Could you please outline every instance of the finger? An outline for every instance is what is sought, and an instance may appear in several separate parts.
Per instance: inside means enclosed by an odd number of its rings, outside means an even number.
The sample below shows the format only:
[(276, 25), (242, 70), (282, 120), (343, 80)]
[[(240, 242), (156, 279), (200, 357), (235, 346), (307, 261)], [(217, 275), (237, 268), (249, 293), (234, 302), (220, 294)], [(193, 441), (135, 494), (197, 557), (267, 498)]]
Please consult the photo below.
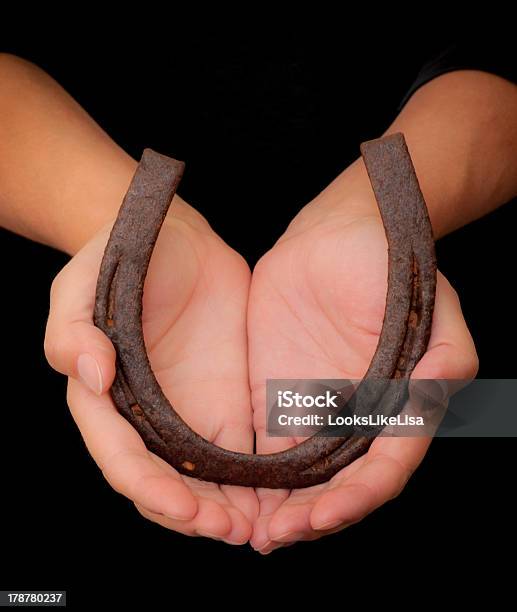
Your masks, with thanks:
[[(335, 476), (329, 490), (315, 504), (310, 516), (310, 522), (313, 528), (318, 530), (331, 529), (335, 526), (357, 522), (376, 508), (399, 494), (425, 454), (430, 443), (430, 438), (394, 438), (380, 437), (373, 444), (362, 467), (351, 474)], [(478, 366), (475, 348), (462, 314), (458, 296), (443, 275), (439, 274), (432, 332), (427, 352), (414, 370), (412, 378), (420, 379), (468, 379), (474, 377)], [(450, 391), (438, 382), (436, 390), (437, 400), (443, 402)]]
[[(327, 534), (327, 530), (315, 531), (312, 526), (310, 519), (311, 513), (316, 503), (329, 487), (329, 483), (325, 483), (305, 489), (293, 490), (289, 496), (278, 508), (271, 518), (268, 528), (268, 536), (273, 541), (288, 543), (304, 540), (315, 539)], [(364, 465), (368, 457), (364, 455), (339, 472), (341, 479), (349, 478)], [(331, 533), (338, 531), (348, 525), (333, 525), (329, 528)]]
[(232, 529), (231, 522), (226, 512), (216, 503), (209, 499), (200, 499), (198, 507), (198, 512), (194, 520), (190, 521), (180, 521), (172, 519), (162, 514), (154, 512), (145, 507), (140, 504), (135, 504), (138, 511), (146, 518), (166, 528), (188, 536), (199, 537), (205, 537), (217, 540), (221, 540), (233, 544), (240, 544), (246, 542), (237, 542), (232, 539)]
[(221, 491), (232, 506), (239, 509), (250, 525), (253, 525), (258, 516), (259, 510), (259, 502), (256, 493), (253, 488), (223, 485), (221, 487)]
[(349, 525), (361, 520), (372, 511), (399, 494), (424, 456), (430, 443), (430, 438), (419, 437), (407, 438), (378, 437), (374, 442), (361, 468), (353, 472), (350, 476), (338, 474), (330, 481), (328, 489), (316, 502), (310, 516), (310, 524), (314, 530), (329, 530), (341, 525)]
[[(250, 543), (254, 549), (264, 554), (269, 554), (273, 550), (282, 546), (282, 543), (273, 543), (269, 535), (269, 524), (275, 513), (289, 497), (289, 490), (283, 489), (270, 489), (260, 488), (256, 490), (259, 503), (259, 512), (254, 524), (252, 537)], [(263, 383), (254, 387), (252, 391), (254, 412), (253, 413), (253, 421), (256, 437), (257, 453), (272, 453), (284, 450), (295, 445), (297, 440), (290, 438), (268, 436), (265, 425), (266, 421), (266, 387)]]
[(439, 274), (432, 333), (427, 351), (417, 365), (412, 374), (409, 387), (410, 403), (405, 407), (415, 415), (425, 416), (427, 433), (431, 433), (431, 428), (437, 428), (447, 409), (449, 398), (475, 377), (478, 369), (478, 359), (473, 341), (463, 317), (458, 296), (443, 275)]
[(313, 530), (310, 522), (310, 515), (316, 499), (317, 499), (326, 485), (318, 485), (318, 486), (292, 491), (290, 495), (272, 516), (268, 526), (268, 535), (270, 540), (277, 542), (293, 542), (303, 540), (310, 538)]
[[(252, 528), (252, 524), (240, 507), (234, 504), (217, 484), (183, 476), (183, 481), (187, 484), (198, 501), (198, 504), (204, 504), (206, 500), (217, 503), (219, 517), (214, 528), (213, 522), (216, 517), (214, 513), (210, 514), (202, 512), (195, 519), (194, 531), (199, 535), (220, 539), (233, 544), (241, 544), (249, 540)], [(167, 464), (160, 458), (154, 457), (156, 461), (163, 463), (166, 469), (174, 471), (172, 467)], [(221, 510), (225, 512), (225, 522), (223, 526)]]
[[(248, 541), (251, 534), (252, 527), (250, 522), (240, 510), (228, 503), (227, 498), (217, 485), (187, 477), (182, 478), (197, 499), (198, 505), (198, 512), (192, 521), (178, 521), (160, 514), (154, 513), (148, 508), (136, 504), (139, 510), (143, 509), (154, 516), (146, 516), (152, 520), (159, 523), (163, 526), (190, 536), (203, 536), (225, 541), (226, 543), (239, 545)], [(151, 455), (154, 461), (168, 471), (175, 473), (172, 467), (156, 455)]]
[(224, 541), (230, 544), (241, 545), (249, 541), (252, 534), (252, 524), (238, 506), (228, 506), (226, 509), (230, 517), (232, 528), (229, 534), (225, 536)]
[(292, 532), (284, 536), (281, 541), (272, 540), (272, 545), (270, 550), (266, 553), (262, 552), (262, 554), (267, 554), (278, 548), (290, 546), (300, 542), (308, 542), (316, 540), (326, 536), (334, 534), (344, 530), (351, 525), (347, 524), (340, 524), (332, 529), (324, 530), (316, 530), (309, 528), (302, 532)]
[[(261, 553), (266, 554), (279, 547), (292, 544), (298, 541), (310, 541), (341, 530), (349, 525), (339, 523), (323, 530), (314, 530), (310, 520), (312, 510), (318, 500), (328, 488), (328, 483), (304, 489), (291, 491), (289, 496), (276, 510), (270, 518), (268, 528), (268, 539), (271, 544)], [(359, 470), (368, 457), (362, 456), (340, 472), (341, 479), (349, 477)]]
[(312, 541), (328, 535), (335, 534), (349, 526), (347, 525), (340, 525), (334, 528), (324, 531), (318, 531), (310, 529), (302, 533), (292, 535), (292, 539), (285, 539), (280, 542), (278, 541), (270, 540), (268, 544), (264, 548), (260, 550), (260, 554), (267, 555), (277, 549), (292, 546), (298, 542), (307, 541)]
[[(239, 376), (236, 382), (213, 380), (204, 380), (174, 385), (164, 384), (163, 388), (180, 414), (183, 412), (186, 420), (191, 427), (219, 447), (245, 453), (253, 453), (253, 434), (251, 424), (251, 409), (249, 405), (249, 393), (247, 387), (247, 377)], [(220, 496), (221, 503), (238, 508), (249, 524), (253, 524), (258, 514), (259, 505), (255, 490), (251, 488), (224, 485), (216, 488)], [(193, 480), (192, 485), (196, 491), (208, 484)], [(208, 415), (206, 409), (206, 397), (211, 397), (210, 410)], [(242, 358), (245, 363), (245, 354)]]
[(197, 514), (199, 504), (177, 472), (166, 470), (154, 461), (138, 434), (132, 427), (116, 410), (107, 394), (97, 397), (77, 381), (69, 378), (68, 393), (68, 401), (72, 415), (80, 430), (88, 450), (110, 484), (115, 490), (152, 511), (179, 520), (192, 520)]
[[(229, 419), (223, 423), (219, 431), (214, 440), (214, 444), (223, 448), (231, 449), (239, 452), (248, 453), (253, 453), (253, 433), (251, 421), (251, 411), (248, 398), (246, 398), (246, 404), (242, 399), (240, 406), (236, 406), (234, 414), (238, 415), (238, 420), (233, 420)], [(222, 485), (221, 490), (231, 504), (237, 508), (243, 513), (250, 525), (254, 524), (259, 512), (259, 502), (254, 489), (247, 487), (242, 487)], [(244, 413), (245, 419), (241, 418), (241, 413)], [(217, 410), (217, 404), (214, 409)]]
[(468, 380), (474, 378), (477, 372), (479, 363), (474, 343), (463, 316), (459, 299), (457, 294), (445, 277), (439, 273), (438, 278), (432, 331), (427, 351), (413, 371), (412, 378), (417, 379), (445, 379)]
[(253, 525), (253, 532), (250, 541), (252, 547), (263, 554), (267, 554), (280, 545), (276, 546), (272, 543), (268, 532), (269, 524), (273, 515), (282, 504), (289, 497), (289, 491), (283, 490), (261, 489), (256, 490), (259, 503), (259, 513)]
[(99, 395), (106, 391), (112, 384), (115, 373), (115, 351), (113, 345), (103, 332), (94, 326), (92, 318), (94, 305), (96, 283), (100, 259), (93, 254), (98, 252), (90, 245), (75, 257), (56, 277), (51, 290), (50, 309), (45, 338), (45, 352), (50, 365), (58, 371), (83, 382), (90, 390)]

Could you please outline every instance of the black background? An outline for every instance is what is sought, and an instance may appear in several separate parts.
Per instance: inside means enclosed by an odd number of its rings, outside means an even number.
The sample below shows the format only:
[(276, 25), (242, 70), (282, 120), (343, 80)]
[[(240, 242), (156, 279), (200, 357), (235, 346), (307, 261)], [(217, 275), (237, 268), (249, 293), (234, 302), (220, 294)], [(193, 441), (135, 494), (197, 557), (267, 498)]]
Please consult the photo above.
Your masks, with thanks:
[[(68, 588), (70, 602), (92, 603), (99, 588), (106, 589), (110, 602), (175, 602), (175, 590), (187, 588), (196, 601), (204, 596), (230, 604), (238, 603), (235, 584), (267, 602), (271, 587), (279, 583), (293, 600), (310, 590), (330, 587), (324, 576), (356, 590), (366, 578), (380, 585), (387, 576), (394, 580), (388, 592), (394, 592), (407, 581), (442, 586), (467, 569), (470, 584), (495, 565), (502, 546), (512, 545), (514, 513), (513, 440), (438, 439), (402, 495), (356, 526), (318, 542), (304, 543), (261, 557), (251, 549), (177, 535), (143, 520), (128, 501), (111, 490), (87, 453), (65, 404), (65, 379), (46, 366), (42, 346), (51, 280), (67, 260), (62, 254), (1, 231), (2, 292), (1, 425), (0, 588)], [(382, 30), (367, 43), (352, 36), (353, 23), (340, 36), (322, 29), (266, 31), (254, 36), (245, 28), (203, 29), (170, 23), (170, 33), (157, 33), (136, 23), (117, 32), (96, 26), (84, 33), (58, 28), (28, 34), (22, 27), (4, 26), (0, 48), (36, 62), (54, 76), (127, 151), (137, 158), (145, 145), (188, 162), (180, 194), (207, 216), (216, 231), (253, 264), (273, 243), (296, 212), (358, 155), (358, 142), (379, 135), (389, 123), (423, 62), (449, 40), (448, 34)], [(480, 356), (480, 377), (517, 377), (513, 347), (517, 342), (511, 293), (515, 263), (516, 204), (512, 204), (438, 242), (439, 267), (458, 290)], [(300, 582), (284, 583), (285, 570), (302, 578)]]

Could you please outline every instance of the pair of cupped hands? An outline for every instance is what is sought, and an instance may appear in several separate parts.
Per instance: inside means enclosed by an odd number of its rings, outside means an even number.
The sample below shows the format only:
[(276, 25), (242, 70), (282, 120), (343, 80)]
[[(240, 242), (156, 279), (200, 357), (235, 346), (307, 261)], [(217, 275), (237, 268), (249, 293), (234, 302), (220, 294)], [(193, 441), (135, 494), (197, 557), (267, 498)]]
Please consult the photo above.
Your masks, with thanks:
[[(288, 448), (301, 440), (266, 436), (266, 379), (271, 378), (362, 378), (376, 348), (383, 319), (387, 280), (387, 246), (383, 226), (370, 189), (353, 189), (346, 172), (297, 215), (273, 248), (261, 258), (252, 273), (243, 258), (224, 242), (197, 211), (176, 196), (164, 224), (152, 258), (144, 290), (143, 326), (148, 354), (156, 377), (175, 409), (194, 430), (218, 446), (247, 453), (253, 452), (268, 453)], [(68, 405), (92, 456), (113, 488), (131, 499), (144, 517), (177, 532), (240, 544), (247, 542), (263, 554), (301, 540), (312, 540), (345, 528), (399, 494), (422, 459), (430, 442), (429, 438), (376, 438), (368, 453), (335, 475), (329, 482), (306, 489), (288, 491), (246, 488), (209, 483), (183, 476), (149, 451), (131, 425), (117, 411), (108, 393), (115, 374), (115, 350), (108, 338), (93, 325), (92, 318), (98, 271), (111, 226), (106, 226), (66, 265), (53, 282), (45, 348), (50, 364), (68, 377)], [(475, 376), (477, 356), (456, 293), (446, 279), (439, 273), (432, 333), (428, 350), (412, 374), (415, 379), (467, 379)], [(442, 401), (448, 390), (439, 384), (434, 391)]]

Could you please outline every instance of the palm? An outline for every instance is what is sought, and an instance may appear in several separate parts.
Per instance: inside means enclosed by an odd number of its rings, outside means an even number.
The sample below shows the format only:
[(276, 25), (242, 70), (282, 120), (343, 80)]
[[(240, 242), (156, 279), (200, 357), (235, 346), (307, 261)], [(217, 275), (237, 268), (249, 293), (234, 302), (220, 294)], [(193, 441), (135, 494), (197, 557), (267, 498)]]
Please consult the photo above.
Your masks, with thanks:
[[(253, 436), (247, 367), (246, 314), (250, 272), (245, 262), (216, 235), (202, 217), (179, 201), (165, 222), (155, 248), (144, 288), (143, 325), (147, 352), (159, 383), (176, 410), (193, 429), (219, 446), (248, 453), (253, 452)], [(111, 410), (108, 423), (96, 421), (93, 416), (100, 400), (73, 379), (69, 380), (69, 404), (90, 449), (111, 484), (136, 502), (142, 514), (161, 524), (189, 534), (207, 535), (241, 543), (248, 539), (258, 506), (255, 491), (241, 487), (221, 486), (181, 476), (162, 460), (147, 451), (140, 437), (117, 413), (107, 393), (100, 398)], [(103, 231), (72, 260), (69, 276), (83, 285), (75, 289), (79, 295), (89, 295), (89, 302), (83, 308), (91, 313), (98, 267), (108, 233)], [(192, 521), (177, 521), (175, 516), (193, 512)], [(105, 448), (100, 446), (99, 430), (105, 430)], [(108, 418), (105, 411), (99, 418)]]
[[(193, 227), (171, 216), (166, 220), (154, 253), (145, 288), (143, 323), (147, 349), (153, 369), (162, 388), (174, 407), (193, 429), (219, 446), (252, 453), (253, 446), (246, 352), (246, 330), (245, 317), (249, 280), (249, 270), (241, 258), (201, 222)], [(197, 493), (211, 497), (221, 503), (249, 504), (252, 492), (232, 487), (220, 487), (187, 477), (183, 478)]]
[[(387, 282), (387, 253), (383, 227), (378, 217), (368, 217), (357, 220), (338, 217), (300, 229), (295, 220), (284, 236), (258, 264), (253, 276), (248, 313), (248, 328), (250, 347), (249, 364), (258, 452), (275, 452), (295, 444), (301, 440), (268, 437), (265, 430), (265, 382), (269, 378), (362, 378), (375, 351), (382, 324)], [(337, 474), (327, 483), (306, 489), (291, 491), (258, 491), (262, 509), (255, 525), (252, 544), (266, 553), (284, 542), (316, 538), (343, 525), (334, 517), (345, 509), (351, 523), (390, 497), (408, 479), (411, 466), (419, 461), (428, 443), (421, 438), (400, 445), (398, 440), (379, 438), (373, 444), (369, 453)], [(314, 529), (315, 520), (320, 526)]]
[[(386, 281), (386, 252), (382, 225), (374, 219), (366, 219), (361, 221), (323, 224), (281, 240), (261, 261), (254, 272), (251, 290), (248, 324), (250, 339), (250, 371), (256, 427), (265, 422), (265, 383), (267, 378), (360, 378), (366, 370), (376, 345), (382, 322)], [(263, 448), (277, 444), (279, 440), (263, 438), (259, 441)]]

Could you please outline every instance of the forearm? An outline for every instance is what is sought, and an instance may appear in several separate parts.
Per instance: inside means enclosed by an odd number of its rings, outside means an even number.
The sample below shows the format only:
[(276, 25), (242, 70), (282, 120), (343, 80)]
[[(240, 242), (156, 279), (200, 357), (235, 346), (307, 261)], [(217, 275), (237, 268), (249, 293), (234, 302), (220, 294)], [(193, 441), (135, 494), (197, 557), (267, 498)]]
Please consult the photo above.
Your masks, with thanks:
[[(424, 86), (414, 94), (387, 132), (404, 132), (429, 210), (435, 235), (439, 237), (484, 215), (517, 195), (517, 87), (511, 83), (491, 74), (474, 71), (457, 71), (440, 76)], [(322, 195), (323, 205), (337, 208), (352, 207), (376, 213), (376, 207), (362, 161), (358, 159)]]
[(67, 93), (45, 73), (31, 64), (9, 55), (0, 55), (0, 225), (25, 236), (74, 254), (99, 228), (115, 216), (136, 166), (136, 162), (111, 140), (107, 135)]

